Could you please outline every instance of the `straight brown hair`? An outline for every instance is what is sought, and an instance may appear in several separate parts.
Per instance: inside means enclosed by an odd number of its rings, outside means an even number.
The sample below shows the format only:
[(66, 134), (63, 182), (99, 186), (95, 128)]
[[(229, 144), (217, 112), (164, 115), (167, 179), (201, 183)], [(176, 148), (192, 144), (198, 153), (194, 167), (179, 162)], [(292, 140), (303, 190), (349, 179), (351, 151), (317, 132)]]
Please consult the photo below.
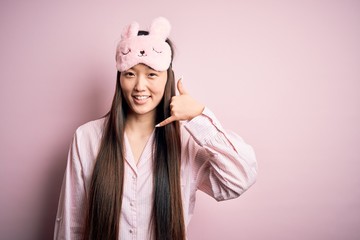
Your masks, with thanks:
[[(119, 229), (122, 201), (124, 178), (124, 131), (128, 108), (129, 108), (123, 97), (120, 82), (121, 73), (117, 72), (117, 77), (115, 94), (113, 100), (110, 111), (105, 116), (104, 129), (97, 158), (93, 172), (90, 188), (85, 225), (84, 239), (98, 240), (102, 239), (111, 240), (118, 240)], [(180, 129), (179, 122), (175, 121), (163, 127), (155, 129), (155, 135), (152, 154), (153, 158), (153, 173), (154, 177), (153, 202), (149, 236), (153, 236), (157, 240), (185, 240), (185, 228), (181, 192), (180, 176), (181, 156), (181, 148)], [(160, 122), (170, 116), (170, 103), (171, 99), (175, 94), (175, 83), (174, 74), (171, 64), (167, 72), (168, 78), (165, 87), (164, 95), (156, 110), (156, 123)], [(169, 39), (167, 40), (174, 54), (173, 45)], [(139, 35), (146, 35), (146, 32), (140, 30)]]

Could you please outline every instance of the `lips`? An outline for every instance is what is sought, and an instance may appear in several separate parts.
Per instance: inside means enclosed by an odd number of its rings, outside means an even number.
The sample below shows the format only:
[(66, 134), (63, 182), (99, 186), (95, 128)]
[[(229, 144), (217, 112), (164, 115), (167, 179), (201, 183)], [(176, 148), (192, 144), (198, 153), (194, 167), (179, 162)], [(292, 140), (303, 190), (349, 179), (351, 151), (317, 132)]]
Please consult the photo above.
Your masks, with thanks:
[(132, 96), (135, 98), (139, 100), (143, 100), (148, 98), (150, 97), (146, 95), (143, 95), (139, 96)]
[(142, 104), (146, 103), (146, 101), (151, 97), (148, 95), (134, 95), (136, 96), (132, 96), (134, 100), (134, 102), (138, 104)]

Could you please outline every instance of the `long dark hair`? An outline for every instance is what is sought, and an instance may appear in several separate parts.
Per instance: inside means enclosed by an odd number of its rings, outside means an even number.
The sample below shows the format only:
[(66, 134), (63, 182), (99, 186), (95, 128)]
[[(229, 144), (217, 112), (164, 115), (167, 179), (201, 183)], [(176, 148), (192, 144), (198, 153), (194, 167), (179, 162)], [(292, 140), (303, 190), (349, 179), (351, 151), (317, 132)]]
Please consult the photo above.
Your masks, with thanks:
[[(87, 214), (86, 218), (84, 239), (98, 240), (102, 239), (113, 240), (117, 240), (119, 231), (119, 223), (121, 211), (124, 179), (124, 131), (128, 108), (129, 108), (122, 94), (120, 82), (120, 72), (118, 72), (117, 77), (115, 93), (110, 111), (105, 116), (104, 130), (100, 146), (93, 173), (87, 206)], [(155, 128), (155, 136), (153, 144), (153, 180), (154, 184), (153, 195), (148, 197), (153, 197), (153, 202), (150, 226), (151, 231), (148, 235), (153, 235), (156, 240), (185, 240), (185, 228), (181, 194), (180, 173), (181, 144), (179, 123), (177, 121), (160, 128)], [(167, 72), (168, 78), (165, 87), (164, 95), (156, 110), (156, 124), (170, 116), (170, 103), (171, 99), (175, 94), (175, 83), (174, 74), (171, 64)], [(173, 45), (169, 39), (167, 40), (174, 54)], [(143, 31), (140, 31), (139, 35), (147, 33)]]

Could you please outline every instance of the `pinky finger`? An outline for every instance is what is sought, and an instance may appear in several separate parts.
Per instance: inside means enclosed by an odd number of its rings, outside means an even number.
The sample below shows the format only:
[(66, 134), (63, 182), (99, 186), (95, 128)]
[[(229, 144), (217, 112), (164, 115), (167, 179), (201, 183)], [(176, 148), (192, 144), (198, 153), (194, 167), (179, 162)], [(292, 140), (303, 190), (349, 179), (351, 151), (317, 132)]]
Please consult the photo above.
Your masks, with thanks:
[(155, 127), (162, 127), (174, 121), (176, 121), (176, 118), (174, 116), (170, 116), (170, 117), (166, 119), (159, 123), (160, 124), (155, 125)]

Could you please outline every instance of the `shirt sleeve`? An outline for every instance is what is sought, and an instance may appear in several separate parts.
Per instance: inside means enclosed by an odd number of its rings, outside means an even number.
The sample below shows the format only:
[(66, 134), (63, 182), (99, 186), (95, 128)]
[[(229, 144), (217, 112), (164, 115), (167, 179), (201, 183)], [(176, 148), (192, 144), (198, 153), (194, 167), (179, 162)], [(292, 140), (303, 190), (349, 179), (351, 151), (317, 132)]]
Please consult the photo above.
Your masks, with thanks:
[(54, 232), (54, 239), (58, 240), (62, 239), (71, 240), (83, 239), (83, 230), (85, 215), (85, 210), (84, 210), (86, 194), (84, 181), (82, 167), (79, 155), (79, 134), (75, 133), (72, 144), (69, 149), (67, 165), (63, 180), (59, 201)]
[(208, 108), (205, 108), (202, 114), (187, 122), (184, 126), (197, 144), (195, 156), (192, 164), (195, 171), (195, 180), (196, 188), (206, 193), (219, 201), (235, 198), (239, 196), (255, 183), (257, 174), (257, 164), (255, 154), (252, 147), (244, 142), (242, 138), (233, 132), (226, 132), (214, 115)]

